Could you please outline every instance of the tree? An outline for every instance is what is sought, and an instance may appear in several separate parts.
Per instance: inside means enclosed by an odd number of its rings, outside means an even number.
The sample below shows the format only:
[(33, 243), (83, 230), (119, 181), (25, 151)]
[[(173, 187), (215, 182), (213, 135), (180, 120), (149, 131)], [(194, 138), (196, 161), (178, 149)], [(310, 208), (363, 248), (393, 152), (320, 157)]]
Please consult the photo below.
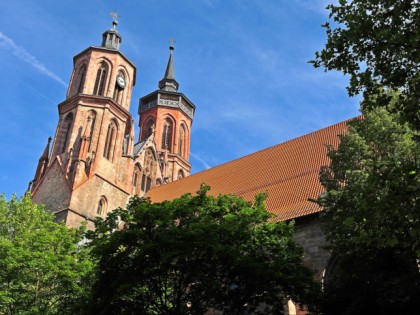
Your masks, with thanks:
[(92, 269), (92, 263), (87, 255), (87, 251), (78, 245), (82, 238), (82, 230), (70, 229), (63, 225), (54, 222), (52, 214), (46, 212), (43, 207), (32, 203), (29, 195), (18, 199), (14, 195), (9, 202), (4, 195), (0, 195), (0, 314), (78, 314), (75, 306), (87, 291), (83, 284), (87, 282), (82, 280), (87, 277)]
[[(401, 123), (401, 117), (382, 108), (377, 108), (370, 111), (364, 110), (364, 119), (357, 119), (349, 122), (349, 132), (341, 136), (341, 142), (337, 150), (330, 148), (328, 155), (331, 159), (330, 165), (321, 169), (320, 180), (326, 191), (318, 197), (318, 202), (323, 208), (322, 216), (323, 228), (330, 245), (330, 249), (338, 262), (338, 267), (333, 271), (326, 289), (327, 297), (325, 308), (326, 314), (411, 314), (417, 307), (420, 291), (420, 276), (418, 263), (420, 256), (420, 204), (420, 144), (415, 140), (419, 133), (412, 130), (407, 123)], [(393, 99), (398, 102), (398, 94), (394, 94)]]
[[(311, 273), (302, 263), (302, 249), (292, 240), (293, 223), (267, 221), (273, 217), (264, 208), (265, 195), (258, 195), (253, 205), (236, 196), (222, 195), (216, 198), (206, 195), (209, 188), (203, 184), (196, 197), (188, 194), (172, 201), (154, 204), (147, 199), (133, 197), (125, 209), (117, 209), (109, 214), (105, 220), (96, 220), (96, 230), (89, 232), (93, 254), (98, 258), (98, 273), (88, 314), (203, 314), (210, 308), (216, 309), (226, 314), (283, 314), (285, 304), (290, 299), (312, 308), (318, 286), (313, 282)], [(117, 229), (121, 220), (124, 224), (124, 229)]]
[[(338, 70), (351, 76), (348, 91), (351, 96), (364, 92), (364, 100), (361, 105), (367, 109), (373, 106), (388, 106), (390, 99), (389, 93), (382, 93), (389, 90), (397, 90), (402, 94), (395, 109), (401, 112), (405, 120), (410, 122), (413, 128), (420, 130), (420, 112), (419, 108), (420, 88), (420, 2), (411, 0), (355, 0), (351, 1), (341, 0), (336, 4), (331, 4), (326, 7), (331, 11), (329, 17), (334, 23), (324, 23), (327, 35), (327, 42), (324, 49), (316, 54), (316, 59), (311, 61), (315, 67), (323, 66), (326, 70)], [(377, 96), (374, 103), (368, 101), (373, 94)]]

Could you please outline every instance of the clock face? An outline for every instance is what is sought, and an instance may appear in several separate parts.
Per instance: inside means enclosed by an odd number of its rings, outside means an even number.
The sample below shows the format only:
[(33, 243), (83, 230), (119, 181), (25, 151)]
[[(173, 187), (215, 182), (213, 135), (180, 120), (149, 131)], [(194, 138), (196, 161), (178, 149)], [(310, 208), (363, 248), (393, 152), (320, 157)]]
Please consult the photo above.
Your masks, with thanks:
[(119, 86), (120, 87), (123, 89), (124, 89), (126, 85), (125, 80), (123, 76), (119, 75), (118, 77), (117, 75), (117, 83)]

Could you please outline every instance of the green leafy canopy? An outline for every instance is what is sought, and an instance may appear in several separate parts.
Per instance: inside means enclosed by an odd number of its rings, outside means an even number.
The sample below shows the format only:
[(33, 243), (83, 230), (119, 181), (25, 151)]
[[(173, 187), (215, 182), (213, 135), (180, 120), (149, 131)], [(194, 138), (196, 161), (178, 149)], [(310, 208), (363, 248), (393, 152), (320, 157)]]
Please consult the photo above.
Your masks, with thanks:
[(86, 250), (77, 244), (82, 240), (83, 229), (75, 230), (53, 221), (53, 215), (45, 211), (43, 207), (32, 203), (30, 196), (25, 196), (19, 199), (14, 196), (9, 202), (4, 195), (0, 195), (0, 314), (78, 314), (77, 308), (74, 308), (84, 296), (87, 291), (82, 282), (91, 273), (93, 265)]
[[(247, 202), (241, 198), (229, 195), (214, 197), (206, 195), (210, 187), (203, 185), (195, 196), (188, 194), (172, 201), (154, 204), (147, 199), (133, 197), (125, 209), (117, 209), (104, 220), (97, 219), (96, 230), (89, 233), (91, 247), (98, 260), (98, 278), (94, 288), (94, 294), (88, 314), (199, 314), (203, 314), (209, 309), (216, 309), (225, 314), (242, 314), (247, 311), (256, 314), (283, 314), (285, 303), (291, 298), (302, 305), (313, 305), (318, 286), (313, 282), (311, 272), (302, 265), (302, 249), (292, 240), (293, 223), (268, 221), (273, 216), (265, 210), (265, 195), (258, 195), (254, 203)], [(115, 230), (121, 220), (125, 223), (123, 229)]]
[[(387, 106), (390, 100), (390, 95), (382, 91), (397, 90), (402, 94), (395, 109), (401, 112), (404, 119), (410, 123), (415, 129), (420, 130), (420, 113), (419, 109), (420, 87), (420, 26), (420, 1), (406, 0), (355, 0), (351, 1), (341, 0), (334, 4), (326, 6), (330, 13), (329, 17), (331, 21), (324, 24), (327, 36), (327, 43), (322, 51), (316, 53), (316, 58), (310, 62), (316, 67), (323, 67), (327, 70), (338, 70), (350, 76), (350, 82), (348, 86), (348, 91), (351, 96), (364, 92), (364, 100), (362, 104), (363, 108), (370, 108), (374, 106)], [(375, 103), (369, 102), (369, 96), (378, 96)]]
[[(349, 132), (341, 136), (341, 142), (337, 150), (330, 148), (329, 153), (332, 162), (321, 170), (320, 178), (325, 191), (317, 200), (324, 210), (321, 216), (324, 231), (329, 242), (332, 253), (338, 259), (339, 265), (327, 290), (326, 314), (408, 314), (417, 304), (417, 300), (420, 293), (420, 275), (418, 267), (418, 260), (420, 256), (420, 206), (420, 145), (417, 139), (419, 134), (406, 123), (402, 123), (399, 115), (388, 112), (385, 108), (376, 108), (372, 110), (364, 110), (364, 119), (356, 119), (349, 123)], [(393, 96), (398, 103), (398, 93)]]

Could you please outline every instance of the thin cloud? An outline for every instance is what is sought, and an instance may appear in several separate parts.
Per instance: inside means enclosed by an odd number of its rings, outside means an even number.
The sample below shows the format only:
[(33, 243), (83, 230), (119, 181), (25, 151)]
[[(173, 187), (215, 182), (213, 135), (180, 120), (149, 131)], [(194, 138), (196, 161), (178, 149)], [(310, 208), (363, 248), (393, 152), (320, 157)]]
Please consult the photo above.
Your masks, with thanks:
[(65, 87), (68, 85), (59, 77), (48, 69), (47, 69), (45, 65), (40, 62), (37, 58), (33, 56), (22, 47), (18, 46), (11, 38), (7, 37), (4, 33), (0, 32), (0, 48), (6, 49), (10, 49), (15, 56), (20, 60), (25, 62), (29, 64), (43, 74), (51, 78)]
[(191, 156), (192, 156), (197, 160), (203, 164), (206, 169), (210, 169), (212, 167), (209, 164), (200, 157), (197, 155), (191, 152), (190, 151)]
[(25, 84), (26, 86), (40, 96), (52, 103), (52, 104), (56, 105), (58, 102), (51, 100), (49, 97), (42, 93), (40, 91), (29, 85)]

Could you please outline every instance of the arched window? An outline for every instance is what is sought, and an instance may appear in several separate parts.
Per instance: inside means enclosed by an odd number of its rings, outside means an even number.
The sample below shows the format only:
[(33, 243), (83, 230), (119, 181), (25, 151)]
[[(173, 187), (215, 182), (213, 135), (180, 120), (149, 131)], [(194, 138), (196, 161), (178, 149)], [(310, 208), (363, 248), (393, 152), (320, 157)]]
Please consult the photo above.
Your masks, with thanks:
[(156, 182), (156, 186), (161, 186), (162, 184), (162, 180), (161, 179), (157, 179)]
[(64, 153), (66, 148), (66, 145), (69, 139), (71, 128), (71, 127), (73, 120), (73, 115), (74, 114), (70, 113), (65, 117), (61, 131), (62, 138), (61, 145), (61, 153)]
[(107, 204), (106, 200), (104, 196), (101, 196), (100, 200), (99, 200), (96, 212), (97, 215), (102, 216), (106, 214), (106, 208)]
[(98, 68), (95, 82), (93, 94), (96, 95), (100, 95), (100, 96), (104, 95), (106, 81), (107, 77), (107, 73), (108, 71), (107, 66), (105, 62), (102, 62)]
[(163, 126), (162, 135), (162, 149), (165, 149), (171, 151), (172, 143), (172, 124), (170, 120), (166, 119), (164, 122)]
[(155, 129), (155, 123), (153, 118), (150, 118), (144, 125), (144, 129), (142, 137), (143, 140), (147, 139), (154, 131)]
[(178, 147), (178, 154), (182, 156), (182, 157), (186, 157), (184, 155), (185, 139), (186, 132), (185, 130), (185, 126), (182, 124), (181, 124), (179, 132)]
[(139, 182), (139, 175), (140, 177), (141, 170), (138, 164), (136, 164), (135, 167), (133, 177), (133, 185), (135, 189), (135, 191), (137, 187)]
[(85, 81), (86, 73), (86, 65), (83, 65), (79, 70), (77, 84), (77, 94), (82, 93), (83, 91)]
[(112, 120), (109, 125), (108, 127), (106, 139), (103, 156), (107, 159), (112, 161), (115, 147), (115, 143), (117, 132), (117, 126), (116, 121)]
[(180, 171), (179, 169), (177, 179), (181, 179), (185, 177), (184, 173), (181, 169)]
[(115, 101), (120, 104), (122, 103), (123, 96), (123, 92), (125, 88), (126, 82), (125, 76), (123, 72), (121, 71), (119, 71), (117, 75), (114, 89), (114, 93), (113, 97), (114, 101)]
[(94, 134), (94, 130), (96, 119), (96, 113), (94, 110), (90, 110), (88, 114), (88, 121), (90, 124), (89, 141), (88, 152), (91, 152), (93, 139)]
[(142, 175), (141, 190), (145, 193), (146, 193), (150, 190), (152, 181), (150, 177), (144, 174)]

